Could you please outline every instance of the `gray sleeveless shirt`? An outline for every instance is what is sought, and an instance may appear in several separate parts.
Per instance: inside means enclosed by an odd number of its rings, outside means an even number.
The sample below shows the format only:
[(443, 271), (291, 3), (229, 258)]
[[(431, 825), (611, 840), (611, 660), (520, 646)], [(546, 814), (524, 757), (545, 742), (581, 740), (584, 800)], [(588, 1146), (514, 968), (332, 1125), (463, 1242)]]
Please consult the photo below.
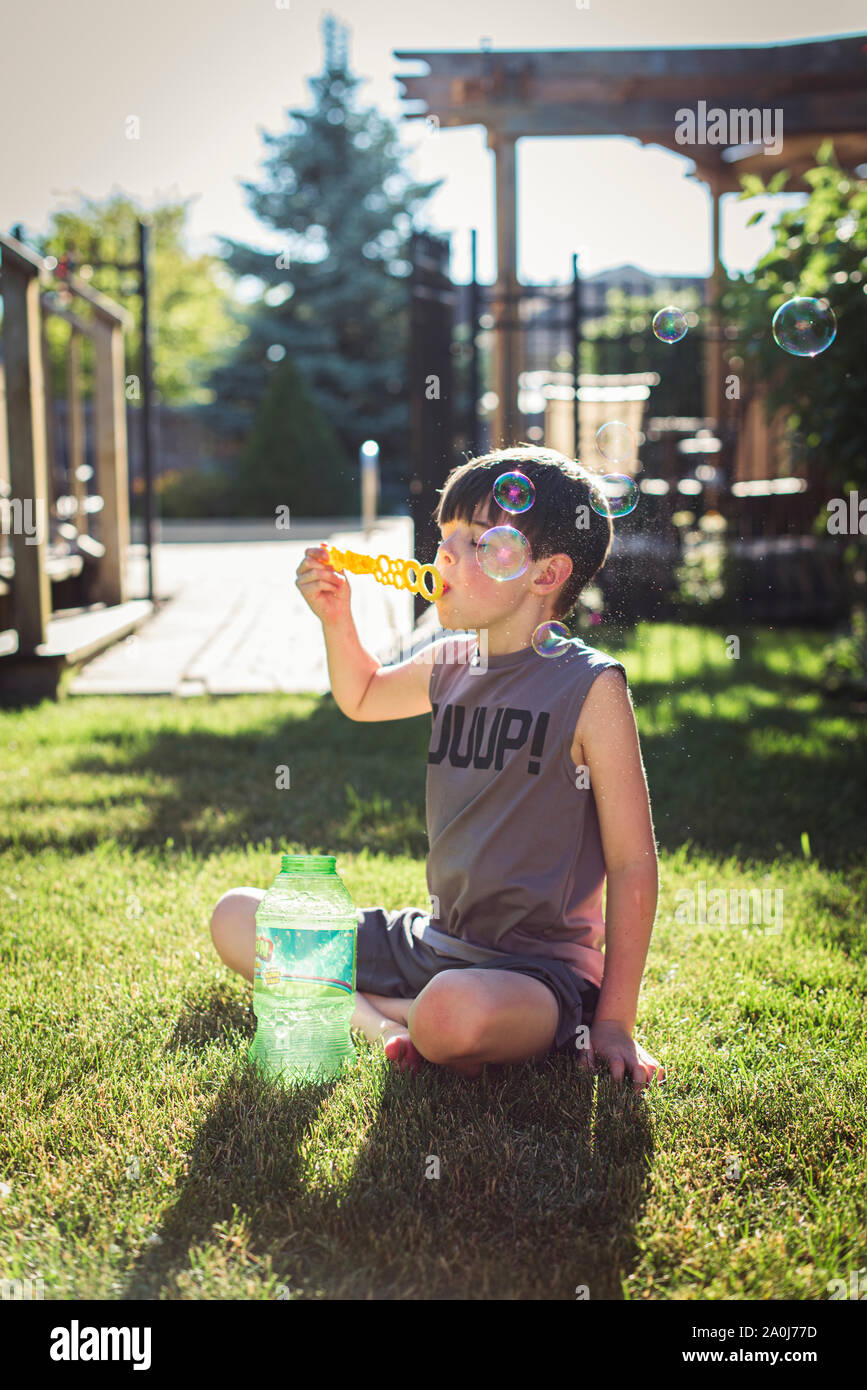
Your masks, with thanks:
[(479, 660), (476, 635), (461, 633), (448, 643), (449, 660), (433, 663), (429, 686), (433, 717), (428, 759), (426, 805), (429, 846), (427, 878), (433, 911), (412, 929), (437, 950), (468, 962), (493, 959), (496, 952), (559, 958), (597, 985), (602, 985), (604, 930), (602, 903), (605, 869), (597, 812), (587, 773), (572, 763), (571, 750), (578, 716), (591, 685), (600, 672), (614, 667), (627, 676), (621, 663), (575, 638), (565, 654), (542, 658), (532, 647)]

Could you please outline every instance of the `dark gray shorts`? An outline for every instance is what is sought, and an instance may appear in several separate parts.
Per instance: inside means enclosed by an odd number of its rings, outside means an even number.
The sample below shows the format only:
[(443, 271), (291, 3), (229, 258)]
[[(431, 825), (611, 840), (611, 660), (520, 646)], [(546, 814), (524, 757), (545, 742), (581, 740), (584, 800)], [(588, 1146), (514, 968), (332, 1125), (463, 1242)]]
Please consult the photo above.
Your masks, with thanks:
[(389, 912), (381, 906), (357, 909), (358, 942), (355, 989), (394, 998), (415, 998), (434, 975), (445, 969), (465, 968), (513, 970), (537, 979), (550, 988), (557, 999), (559, 1014), (558, 1028), (549, 1055), (561, 1052), (576, 1056), (575, 1035), (579, 1025), (591, 1025), (600, 990), (593, 982), (581, 977), (566, 961), (500, 952), (497, 959), (482, 963), (448, 959), (412, 933), (412, 925), (415, 919), (428, 916), (423, 910), (415, 908), (397, 909)]

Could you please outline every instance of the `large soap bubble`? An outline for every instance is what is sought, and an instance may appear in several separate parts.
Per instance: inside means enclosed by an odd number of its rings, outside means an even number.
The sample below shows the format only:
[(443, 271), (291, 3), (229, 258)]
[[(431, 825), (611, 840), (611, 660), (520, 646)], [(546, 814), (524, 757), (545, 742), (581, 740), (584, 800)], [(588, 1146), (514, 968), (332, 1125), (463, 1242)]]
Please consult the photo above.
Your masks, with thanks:
[(551, 620), (542, 623), (537, 626), (532, 635), (531, 642), (533, 649), (541, 656), (548, 658), (561, 656), (571, 648), (571, 636), (568, 629), (562, 622)]
[(520, 531), (508, 526), (498, 526), (489, 529), (480, 536), (476, 551), (476, 559), (485, 574), (499, 582), (518, 577), (526, 571), (530, 562), (530, 547), (526, 537)]
[(635, 443), (634, 435), (628, 426), (620, 421), (611, 421), (603, 424), (597, 432), (595, 437), (598, 450), (608, 462), (618, 464), (630, 461), (634, 455)]
[(655, 335), (660, 341), (667, 343), (674, 343), (680, 341), (685, 335), (688, 329), (686, 314), (680, 309), (670, 304), (659, 310), (652, 320), (652, 328)]
[(513, 514), (523, 513), (532, 506), (535, 498), (535, 490), (533, 482), (518, 470), (502, 474), (497, 479), (493, 487), (494, 498), (501, 509)]
[(595, 487), (602, 493), (607, 504), (607, 513), (602, 498), (594, 495), (594, 488), (590, 489), (590, 504), (599, 515), (609, 514), (613, 518), (625, 516), (634, 511), (639, 499), (639, 489), (634, 479), (621, 474), (607, 474), (594, 479)]
[(836, 336), (837, 326), (835, 314), (825, 300), (807, 297), (799, 297), (788, 300), (776, 311), (772, 323), (773, 336), (778, 345), (790, 354), (805, 357), (814, 357), (829, 347)]

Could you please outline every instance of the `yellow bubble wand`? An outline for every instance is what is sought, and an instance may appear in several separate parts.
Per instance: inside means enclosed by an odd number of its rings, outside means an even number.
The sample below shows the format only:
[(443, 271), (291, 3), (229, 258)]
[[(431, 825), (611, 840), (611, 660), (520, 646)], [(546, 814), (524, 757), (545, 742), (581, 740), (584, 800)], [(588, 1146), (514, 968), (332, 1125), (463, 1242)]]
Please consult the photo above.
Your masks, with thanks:
[[(443, 579), (438, 570), (431, 564), (421, 564), (415, 559), (410, 560), (394, 559), (384, 554), (375, 557), (359, 554), (348, 550), (342, 551), (332, 546), (326, 546), (326, 563), (336, 570), (348, 570), (352, 573), (373, 575), (378, 582), (413, 592), (432, 602), (439, 598), (443, 591)], [(428, 576), (432, 587), (428, 589), (427, 584)]]

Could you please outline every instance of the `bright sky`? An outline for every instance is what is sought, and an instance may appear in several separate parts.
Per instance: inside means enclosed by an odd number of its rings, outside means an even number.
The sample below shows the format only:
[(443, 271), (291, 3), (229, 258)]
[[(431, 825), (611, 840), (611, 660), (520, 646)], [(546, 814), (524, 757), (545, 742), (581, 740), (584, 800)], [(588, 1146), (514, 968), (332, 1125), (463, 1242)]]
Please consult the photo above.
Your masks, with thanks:
[[(46, 232), (51, 211), (75, 204), (75, 189), (101, 200), (117, 187), (150, 207), (164, 200), (194, 197), (187, 225), (191, 251), (216, 251), (219, 232), (265, 249), (282, 249), (281, 238), (258, 221), (247, 208), (240, 180), (258, 182), (265, 153), (260, 133), (286, 130), (286, 108), (312, 105), (307, 79), (322, 70), (321, 22), (329, 7), (314, 0), (154, 0), (145, 6), (118, 5), (117, 0), (80, 0), (47, 24), (44, 7), (17, 5), (6, 11), (0, 57), (0, 128), (4, 133), (0, 183), (0, 228), (22, 222), (29, 237)], [(581, 10), (573, 0), (449, 0), (409, 5), (403, 0), (336, 0), (332, 13), (348, 27), (350, 69), (364, 79), (357, 100), (398, 120), (416, 178), (447, 180), (426, 208), (426, 225), (452, 235), (452, 271), (457, 280), (469, 279), (469, 228), (478, 228), (480, 279), (494, 279), (493, 160), (481, 127), (430, 133), (422, 121), (403, 121), (396, 74), (413, 68), (393, 58), (393, 49), (477, 49), (484, 36), (494, 49), (722, 45), (788, 41), (860, 33), (866, 28), (864, 0), (762, 0), (730, 0), (724, 5), (689, 7), (679, 0), (592, 0)], [(629, 261), (651, 272), (703, 275), (710, 273), (709, 196), (704, 186), (685, 178), (689, 159), (622, 139), (560, 138), (518, 144), (520, 279), (542, 283), (568, 279), (572, 250), (578, 250), (585, 273)], [(746, 230), (746, 219), (760, 204), (723, 200), (723, 259), (730, 270), (749, 269), (770, 243), (764, 223)], [(129, 115), (140, 118), (140, 140), (125, 138)], [(780, 209), (801, 199), (775, 198)]]

